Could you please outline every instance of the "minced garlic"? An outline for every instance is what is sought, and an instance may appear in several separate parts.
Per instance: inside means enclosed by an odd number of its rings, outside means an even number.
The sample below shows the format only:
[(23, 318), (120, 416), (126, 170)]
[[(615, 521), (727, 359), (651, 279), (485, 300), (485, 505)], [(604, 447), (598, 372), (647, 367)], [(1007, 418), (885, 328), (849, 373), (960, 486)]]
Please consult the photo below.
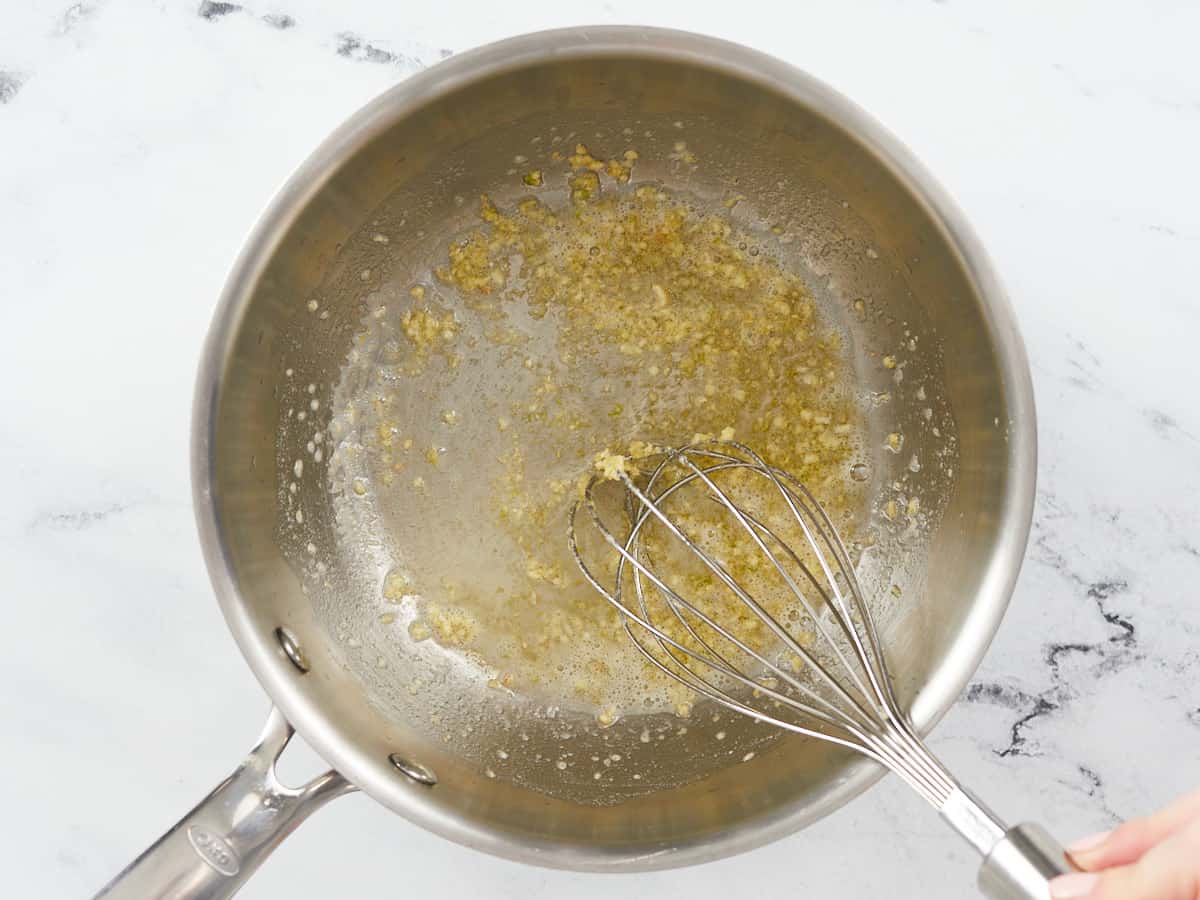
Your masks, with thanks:
[[(412, 300), (376, 322), (400, 324), (394, 339), (409, 355), (395, 366), (392, 397), (385, 394), (363, 430), (367, 450), (379, 457), (382, 473), (371, 478), (371, 497), (386, 491), (427, 511), (441, 507), (462, 484), (448, 470), (429, 480), (392, 478), (403, 452), (420, 447), (427, 463), (437, 465), (443, 450), (469, 458), (469, 443), (484, 434), (495, 443), (483, 481), (491, 503), (475, 512), (512, 548), (511, 582), (501, 591), (476, 585), (412, 584), (398, 572), (384, 581), (384, 599), (418, 607), (408, 636), (466, 650), (521, 688), (570, 696), (604, 725), (651, 695), (657, 707), (689, 716), (696, 696), (642, 661), (619, 627), (616, 613), (581, 579), (562, 538), (566, 513), (592, 475), (611, 480), (651, 472), (664, 448), (694, 441), (742, 441), (813, 488), (836, 517), (855, 507), (858, 487), (845, 476), (861, 443), (861, 416), (851, 394), (840, 336), (821, 321), (805, 282), (782, 260), (782, 228), (750, 235), (738, 229), (718, 202), (713, 209), (652, 184), (628, 185), (639, 154), (631, 148), (610, 157), (580, 143), (564, 159), (566, 172), (525, 166), (513, 172), (528, 188), (565, 183), (570, 201), (553, 207), (542, 192), (527, 192), (511, 207), (480, 197), (478, 226), (451, 243), (432, 280), (407, 287)], [(479, 357), (481, 347), (503, 355), (494, 377), (505, 385), (479, 422), (449, 406), (462, 402), (457, 391), (437, 396), (438, 387), (454, 385), (453, 366)], [(428, 428), (400, 416), (414, 390), (431, 392)], [(754, 552), (731, 553), (728, 562), (741, 577), (758, 578)], [(669, 159), (688, 166), (699, 162), (684, 140), (677, 143)], [(689, 523), (720, 538), (723, 533), (705, 509)], [(553, 341), (542, 345), (531, 336), (530, 322), (553, 326)], [(436, 568), (432, 559), (420, 566), (406, 559), (409, 572)], [(897, 519), (901, 509), (891, 500), (883, 515)], [(440, 356), (446, 366), (421, 368)]]

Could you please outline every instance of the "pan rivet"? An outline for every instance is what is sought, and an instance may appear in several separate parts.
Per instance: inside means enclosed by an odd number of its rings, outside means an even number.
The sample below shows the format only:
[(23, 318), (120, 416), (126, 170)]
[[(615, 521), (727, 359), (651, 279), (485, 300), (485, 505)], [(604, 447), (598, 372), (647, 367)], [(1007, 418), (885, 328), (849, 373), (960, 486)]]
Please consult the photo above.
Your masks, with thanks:
[(431, 770), (424, 766), (410, 761), (396, 753), (389, 754), (389, 760), (396, 769), (409, 778), (423, 785), (432, 786), (437, 783), (437, 777)]
[(285, 654), (300, 673), (307, 673), (310, 668), (307, 658), (300, 646), (298, 640), (290, 630), (282, 626), (275, 628), (275, 636)]

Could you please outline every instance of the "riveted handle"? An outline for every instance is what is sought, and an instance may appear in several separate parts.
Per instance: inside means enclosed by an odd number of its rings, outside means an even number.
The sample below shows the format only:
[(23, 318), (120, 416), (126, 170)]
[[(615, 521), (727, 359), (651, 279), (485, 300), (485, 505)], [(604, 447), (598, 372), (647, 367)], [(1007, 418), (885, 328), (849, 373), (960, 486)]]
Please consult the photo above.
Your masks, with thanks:
[(275, 764), (294, 732), (282, 713), (273, 707), (259, 740), (244, 761), (187, 815), (105, 886), (96, 897), (106, 900), (217, 900), (233, 896), (268, 856), (303, 820), (333, 798), (355, 789), (337, 772), (328, 771), (296, 790), (282, 785), (276, 777)]

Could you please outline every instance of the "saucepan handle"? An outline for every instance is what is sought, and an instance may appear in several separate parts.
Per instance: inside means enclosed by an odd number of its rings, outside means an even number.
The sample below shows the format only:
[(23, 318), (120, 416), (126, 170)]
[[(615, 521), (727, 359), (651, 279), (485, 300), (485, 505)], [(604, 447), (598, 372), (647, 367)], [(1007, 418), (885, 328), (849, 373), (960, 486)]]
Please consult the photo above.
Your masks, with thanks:
[(282, 785), (275, 775), (275, 764), (294, 731), (280, 711), (273, 708), (258, 742), (243, 762), (190, 812), (103, 888), (97, 896), (106, 900), (216, 900), (233, 896), (268, 856), (305, 818), (335, 797), (353, 791), (354, 787), (336, 772), (328, 771), (296, 790)]
[(978, 884), (983, 894), (992, 900), (1050, 900), (1049, 881), (1059, 875), (1077, 871), (1062, 847), (1045, 829), (1033, 823), (1023, 823), (1009, 829), (986, 856), (979, 870)]

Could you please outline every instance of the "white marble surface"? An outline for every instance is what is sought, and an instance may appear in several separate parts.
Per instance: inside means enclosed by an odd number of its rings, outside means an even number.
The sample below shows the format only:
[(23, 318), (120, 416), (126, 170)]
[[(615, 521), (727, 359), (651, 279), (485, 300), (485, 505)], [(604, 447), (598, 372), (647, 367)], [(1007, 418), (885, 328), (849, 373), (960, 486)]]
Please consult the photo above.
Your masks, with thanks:
[[(1010, 613), (972, 686), (934, 735), (933, 747), (1006, 817), (1038, 817), (1066, 838), (1149, 808), (1200, 782), (1200, 410), (1196, 397), (1200, 231), (1200, 58), (1194, 52), (1200, 9), (1194, 3), (876, 2), (720, 3), (396, 3), (377, 0), (245, 0), (244, 9), (169, 0), (9, 2), (0, 13), (0, 463), (7, 499), (0, 511), (0, 568), (6, 596), (0, 639), (0, 794), (6, 819), (0, 857), (8, 897), (88, 896), (226, 772), (256, 734), (268, 704), (240, 657), (213, 601), (192, 526), (187, 467), (189, 402), (196, 356), (222, 280), (249, 226), (288, 173), (334, 125), (379, 91), (441, 55), (520, 31), (590, 21), (664, 24), (723, 35), (795, 62), (860, 102), (909, 144), (965, 208), (1008, 283), (1031, 354), (1040, 412), (1039, 500), (1033, 540)], [(756, 852), (700, 868), (630, 878), (547, 872), (477, 855), (422, 832), (360, 795), (337, 801), (294, 835), (251, 883), (244, 897), (536, 896), (705, 898), (752, 890), (805, 896), (960, 898), (971, 894), (971, 854), (894, 779), (814, 828)], [(313, 772), (317, 763), (300, 755), (284, 767)]]

